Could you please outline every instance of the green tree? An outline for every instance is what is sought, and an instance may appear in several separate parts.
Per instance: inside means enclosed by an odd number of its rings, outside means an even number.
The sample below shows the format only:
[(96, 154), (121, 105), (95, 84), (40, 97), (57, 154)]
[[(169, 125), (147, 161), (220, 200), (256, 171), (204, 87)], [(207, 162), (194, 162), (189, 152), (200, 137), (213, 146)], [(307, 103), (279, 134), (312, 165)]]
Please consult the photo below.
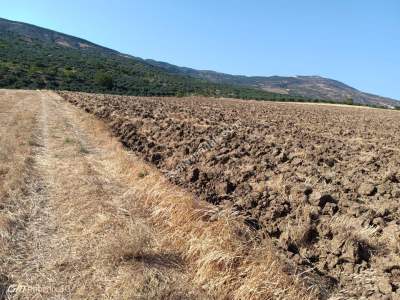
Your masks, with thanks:
[(101, 72), (97, 72), (95, 76), (95, 83), (109, 90), (113, 88), (114, 84), (113, 79), (109, 74)]

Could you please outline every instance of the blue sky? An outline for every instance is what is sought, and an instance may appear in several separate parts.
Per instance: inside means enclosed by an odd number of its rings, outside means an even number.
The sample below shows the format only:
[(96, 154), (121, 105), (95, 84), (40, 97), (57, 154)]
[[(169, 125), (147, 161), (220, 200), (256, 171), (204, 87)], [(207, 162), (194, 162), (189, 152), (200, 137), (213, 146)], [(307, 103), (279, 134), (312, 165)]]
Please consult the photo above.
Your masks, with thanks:
[(319, 75), (340, 80), (364, 91), (400, 99), (400, 0), (286, 0), (272, 1), (204, 0), (198, 1), (190, 0), (104, 1), (86, 1), (70, 0), (66, 1), (44, 0), (29, 1), (15, 0), (0, 0), (0, 17), (31, 23), (87, 39), (91, 41), (132, 55), (166, 61), (174, 64), (201, 69), (209, 69), (233, 74), (256, 75)]

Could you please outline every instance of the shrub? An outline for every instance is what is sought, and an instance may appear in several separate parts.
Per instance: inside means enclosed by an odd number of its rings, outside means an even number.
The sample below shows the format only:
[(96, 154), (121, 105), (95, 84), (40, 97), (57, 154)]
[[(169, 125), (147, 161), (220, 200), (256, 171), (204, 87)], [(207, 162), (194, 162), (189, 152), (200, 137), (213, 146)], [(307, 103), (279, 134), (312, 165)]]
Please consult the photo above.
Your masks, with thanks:
[(101, 72), (97, 72), (95, 76), (95, 83), (100, 86), (106, 88), (107, 90), (111, 90), (113, 87), (114, 86), (113, 79), (109, 74)]

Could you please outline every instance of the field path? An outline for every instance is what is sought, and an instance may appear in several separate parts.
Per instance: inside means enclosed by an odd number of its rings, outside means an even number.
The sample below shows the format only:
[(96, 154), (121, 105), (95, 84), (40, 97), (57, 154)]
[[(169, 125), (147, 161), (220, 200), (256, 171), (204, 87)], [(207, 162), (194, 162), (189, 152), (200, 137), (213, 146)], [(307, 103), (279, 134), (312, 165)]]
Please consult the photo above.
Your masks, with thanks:
[(259, 241), (255, 232), (245, 225), (242, 217), (227, 209), (222, 210), (205, 201), (195, 200), (192, 194), (174, 185), (154, 167), (124, 148), (105, 123), (63, 99), (58, 94), (48, 91), (0, 90), (0, 299), (302, 299), (314, 299), (314, 293), (296, 276), (290, 276), (281, 264), (268, 240)]
[[(105, 298), (163, 298), (188, 296), (196, 298), (200, 297), (198, 292), (187, 290), (187, 286), (195, 286), (187, 284), (187, 275), (181, 259), (173, 253), (152, 255), (152, 258), (143, 259), (143, 252), (152, 247), (152, 254), (157, 247), (154, 243), (157, 239), (153, 230), (140, 213), (133, 215), (122, 207), (130, 188), (118, 174), (116, 166), (109, 161), (110, 151), (101, 147), (97, 142), (98, 137), (88, 133), (82, 125), (84, 118), (81, 112), (64, 101), (55, 93), (42, 91), (31, 91), (29, 107), (38, 111), (36, 116), (35, 141), (32, 146), (33, 162), (32, 171), (27, 179), (29, 191), (25, 198), (20, 201), (29, 201), (29, 217), (24, 226), (16, 231), (12, 243), (12, 251), (1, 267), (1, 273), (7, 277), (6, 298), (40, 299), (47, 298), (61, 299), (80, 298), (90, 299)], [(6, 97), (10, 92), (6, 92), (2, 97)]]

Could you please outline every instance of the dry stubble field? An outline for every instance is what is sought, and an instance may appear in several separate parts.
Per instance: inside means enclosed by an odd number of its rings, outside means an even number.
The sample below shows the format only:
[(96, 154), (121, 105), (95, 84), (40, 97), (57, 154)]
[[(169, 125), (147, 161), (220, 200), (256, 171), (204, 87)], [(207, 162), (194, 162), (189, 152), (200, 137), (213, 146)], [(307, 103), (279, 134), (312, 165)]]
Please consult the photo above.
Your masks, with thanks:
[(65, 99), (104, 120), (124, 145), (156, 166), (173, 182), (187, 188), (200, 198), (216, 205), (216, 213), (208, 216), (208, 223), (219, 222), (218, 212), (231, 211), (244, 219), (244, 223), (258, 236), (260, 242), (270, 240), (287, 272), (301, 277), (305, 283), (317, 289), (320, 298), (341, 299), (400, 299), (400, 293), (400, 127), (400, 113), (396, 111), (339, 106), (294, 104), (196, 98), (147, 98), (60, 92)]

